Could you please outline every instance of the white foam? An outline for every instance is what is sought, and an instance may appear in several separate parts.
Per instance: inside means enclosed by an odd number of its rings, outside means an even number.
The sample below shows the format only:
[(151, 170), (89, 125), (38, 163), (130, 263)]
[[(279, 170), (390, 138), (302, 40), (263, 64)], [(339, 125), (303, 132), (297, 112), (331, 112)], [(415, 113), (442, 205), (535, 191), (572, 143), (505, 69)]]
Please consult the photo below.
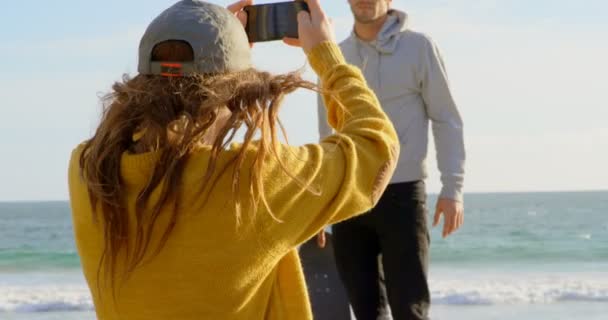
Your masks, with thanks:
[(579, 234), (578, 236), (580, 239), (589, 240), (592, 238), (592, 234), (588, 234), (589, 233), (585, 234)]
[(92, 301), (87, 287), (84, 285), (62, 285), (18, 286), (0, 286), (0, 312), (18, 312), (22, 313), (64, 311), (88, 311), (93, 309)]
[(430, 281), (432, 302), (438, 304), (461, 305), (484, 305), (507, 304), (545, 304), (569, 301), (604, 302), (608, 302), (608, 277), (598, 278), (593, 278), (585, 276), (565, 276), (561, 275), (526, 277), (516, 277), (512, 275), (508, 277), (494, 277), (472, 278), (464, 280), (446, 280)]
[[(433, 304), (456, 305), (494, 305), (517, 304), (549, 304), (567, 301), (608, 302), (608, 273), (586, 274), (579, 273), (573, 274), (490, 274), (476, 275), (463, 278), (462, 271), (449, 273), (444, 269), (439, 276), (431, 276), (430, 283), (432, 300)], [(94, 309), (88, 288), (84, 282), (80, 283), (72, 282), (68, 284), (5, 284), (0, 283), (0, 312), (18, 312), (23, 313), (50, 312), (89, 311)]]

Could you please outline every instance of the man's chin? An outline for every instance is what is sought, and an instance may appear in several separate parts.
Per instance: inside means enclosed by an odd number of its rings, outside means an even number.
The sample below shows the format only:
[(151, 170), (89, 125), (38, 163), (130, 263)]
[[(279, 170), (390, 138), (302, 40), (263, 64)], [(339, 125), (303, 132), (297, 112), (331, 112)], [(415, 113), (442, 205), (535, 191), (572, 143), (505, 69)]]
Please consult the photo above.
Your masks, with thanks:
[(365, 16), (355, 16), (355, 20), (359, 23), (362, 24), (370, 24), (376, 21), (377, 20), (373, 17)]

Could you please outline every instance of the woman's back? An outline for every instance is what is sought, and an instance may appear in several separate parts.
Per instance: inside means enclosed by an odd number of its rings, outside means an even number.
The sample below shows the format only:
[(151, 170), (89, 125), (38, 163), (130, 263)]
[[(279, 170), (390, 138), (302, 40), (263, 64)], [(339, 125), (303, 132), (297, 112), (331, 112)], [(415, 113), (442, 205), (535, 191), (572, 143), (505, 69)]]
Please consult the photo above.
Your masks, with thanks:
[[(79, 176), (78, 159), (81, 148), (74, 152), (70, 173), (71, 199), (76, 239), (85, 275), (93, 294), (97, 310), (100, 319), (200, 319), (200, 314), (210, 319), (257, 319), (256, 315), (264, 314), (274, 287), (280, 259), (286, 259), (288, 248), (272, 238), (265, 225), (277, 222), (269, 221), (270, 216), (262, 208), (254, 220), (245, 213), (237, 228), (236, 214), (232, 199), (225, 190), (230, 190), (230, 174), (219, 180), (205, 203), (199, 191), (202, 186), (204, 168), (209, 156), (208, 150), (202, 150), (191, 157), (190, 164), (193, 168), (185, 170), (187, 176), (182, 187), (182, 200), (178, 207), (180, 216), (169, 239), (157, 255), (150, 252), (139, 267), (125, 281), (121, 282), (116, 292), (118, 299), (114, 300), (104, 274), (98, 277), (97, 271), (103, 250), (104, 240), (98, 224), (91, 219), (92, 211), (89, 201), (86, 186)], [(135, 198), (146, 185), (156, 157), (152, 154), (125, 155), (122, 162), (122, 175), (127, 186), (128, 207), (135, 208)], [(161, 241), (162, 231), (168, 227), (170, 214), (162, 211), (155, 227), (160, 231), (153, 233), (150, 247), (155, 248)], [(220, 166), (227, 164), (233, 153), (227, 152), (217, 161)], [(119, 258), (118, 265), (126, 265), (124, 255)], [(130, 219), (135, 221), (134, 210), (129, 210)], [(301, 283), (295, 286), (304, 292), (305, 286)], [(243, 212), (251, 212), (250, 208), (244, 207)], [(171, 205), (162, 210), (174, 210)], [(291, 259), (298, 257), (294, 250)], [(93, 290), (100, 285), (101, 291)]]
[[(305, 285), (295, 248), (327, 225), (362, 212), (371, 205), (371, 195), (364, 198), (357, 197), (357, 192), (368, 188), (367, 183), (345, 187), (345, 169), (350, 162), (336, 145), (327, 146), (281, 147), (283, 163), (268, 162), (264, 168), (266, 198), (271, 211), (261, 204), (254, 216), (248, 201), (243, 201), (241, 219), (237, 222), (233, 198), (227, 190), (231, 189), (231, 174), (221, 175), (210, 194), (201, 196), (200, 190), (210, 155), (209, 149), (202, 149), (191, 156), (185, 168), (183, 184), (180, 188), (179, 218), (169, 238), (159, 253), (149, 251), (141, 265), (123, 282), (119, 282), (115, 302), (105, 276), (97, 274), (104, 244), (103, 233), (93, 220), (86, 184), (80, 178), (78, 162), (82, 148), (75, 150), (70, 168), (70, 189), (76, 239), (85, 275), (94, 296), (95, 305), (100, 319), (200, 319), (201, 314), (206, 319), (274, 319), (267, 314), (277, 314), (278, 319), (286, 319), (285, 314), (297, 315), (296, 319), (308, 319), (310, 315)], [(136, 197), (146, 185), (157, 159), (154, 153), (123, 155), (121, 166), (130, 218), (133, 222)], [(151, 238), (150, 248), (156, 248), (169, 222), (170, 212), (162, 211)], [(286, 173), (283, 166), (313, 188), (321, 189), (321, 195), (316, 195), (303, 187)], [(218, 159), (218, 167), (227, 166), (238, 152), (226, 150)], [(253, 162), (256, 148), (252, 146), (248, 162)], [(242, 188), (241, 198), (248, 198), (248, 189)], [(125, 254), (118, 259), (118, 265), (125, 265)], [(250, 172), (245, 169), (241, 174), (246, 178)], [(361, 180), (366, 182), (373, 178), (361, 176)], [(330, 207), (338, 204), (340, 211)], [(174, 210), (172, 205), (162, 210)], [(129, 239), (132, 247), (135, 239)], [(249, 184), (245, 178), (243, 185)]]

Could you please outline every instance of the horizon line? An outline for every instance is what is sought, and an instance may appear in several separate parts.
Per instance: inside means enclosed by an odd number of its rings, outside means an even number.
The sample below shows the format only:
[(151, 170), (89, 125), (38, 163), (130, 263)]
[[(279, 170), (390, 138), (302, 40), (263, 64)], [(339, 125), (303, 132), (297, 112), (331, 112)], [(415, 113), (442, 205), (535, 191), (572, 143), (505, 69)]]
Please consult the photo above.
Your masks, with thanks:
[[(536, 194), (559, 193), (589, 193), (608, 192), (608, 189), (584, 189), (580, 190), (543, 190), (521, 191), (478, 191), (464, 192), (464, 196), (471, 195), (477, 195), (500, 194)], [(8, 200), (0, 199), (0, 203), (42, 203), (65, 202), (69, 202), (69, 199), (53, 199), (31, 200)], [(436, 192), (428, 192), (427, 195), (430, 196), (436, 196), (440, 193)]]

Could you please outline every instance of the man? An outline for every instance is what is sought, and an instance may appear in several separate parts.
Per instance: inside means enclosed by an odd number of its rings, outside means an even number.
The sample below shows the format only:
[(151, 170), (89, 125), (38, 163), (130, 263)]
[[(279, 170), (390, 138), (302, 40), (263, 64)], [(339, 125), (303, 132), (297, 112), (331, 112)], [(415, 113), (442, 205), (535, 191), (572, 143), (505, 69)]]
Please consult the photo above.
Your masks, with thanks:
[[(400, 139), (401, 151), (397, 168), (389, 186), (375, 208), (367, 214), (333, 226), (334, 252), (340, 276), (346, 288), (357, 320), (376, 319), (386, 314), (388, 309), (379, 280), (381, 270), (384, 275), (388, 303), (394, 319), (427, 319), (430, 300), (427, 276), (429, 241), (426, 219), (425, 160), (427, 153), (429, 119), (432, 125), (437, 155), (437, 160), (443, 186), (436, 207), (433, 225), (439, 225), (441, 215), (444, 216), (443, 237), (447, 237), (463, 224), (463, 200), (462, 193), (465, 157), (462, 121), (450, 91), (446, 73), (439, 51), (429, 36), (407, 29), (407, 14), (390, 8), (391, 0), (348, 0), (356, 22), (352, 35), (340, 44), (347, 61), (360, 67), (369, 85), (376, 93), (383, 107), (393, 122)], [(324, 111), (319, 111), (319, 129), (321, 137), (331, 134)], [(319, 245), (325, 241), (319, 234)], [(378, 258), (381, 253), (382, 258), (379, 269)], [(320, 100), (320, 110), (324, 110)]]

